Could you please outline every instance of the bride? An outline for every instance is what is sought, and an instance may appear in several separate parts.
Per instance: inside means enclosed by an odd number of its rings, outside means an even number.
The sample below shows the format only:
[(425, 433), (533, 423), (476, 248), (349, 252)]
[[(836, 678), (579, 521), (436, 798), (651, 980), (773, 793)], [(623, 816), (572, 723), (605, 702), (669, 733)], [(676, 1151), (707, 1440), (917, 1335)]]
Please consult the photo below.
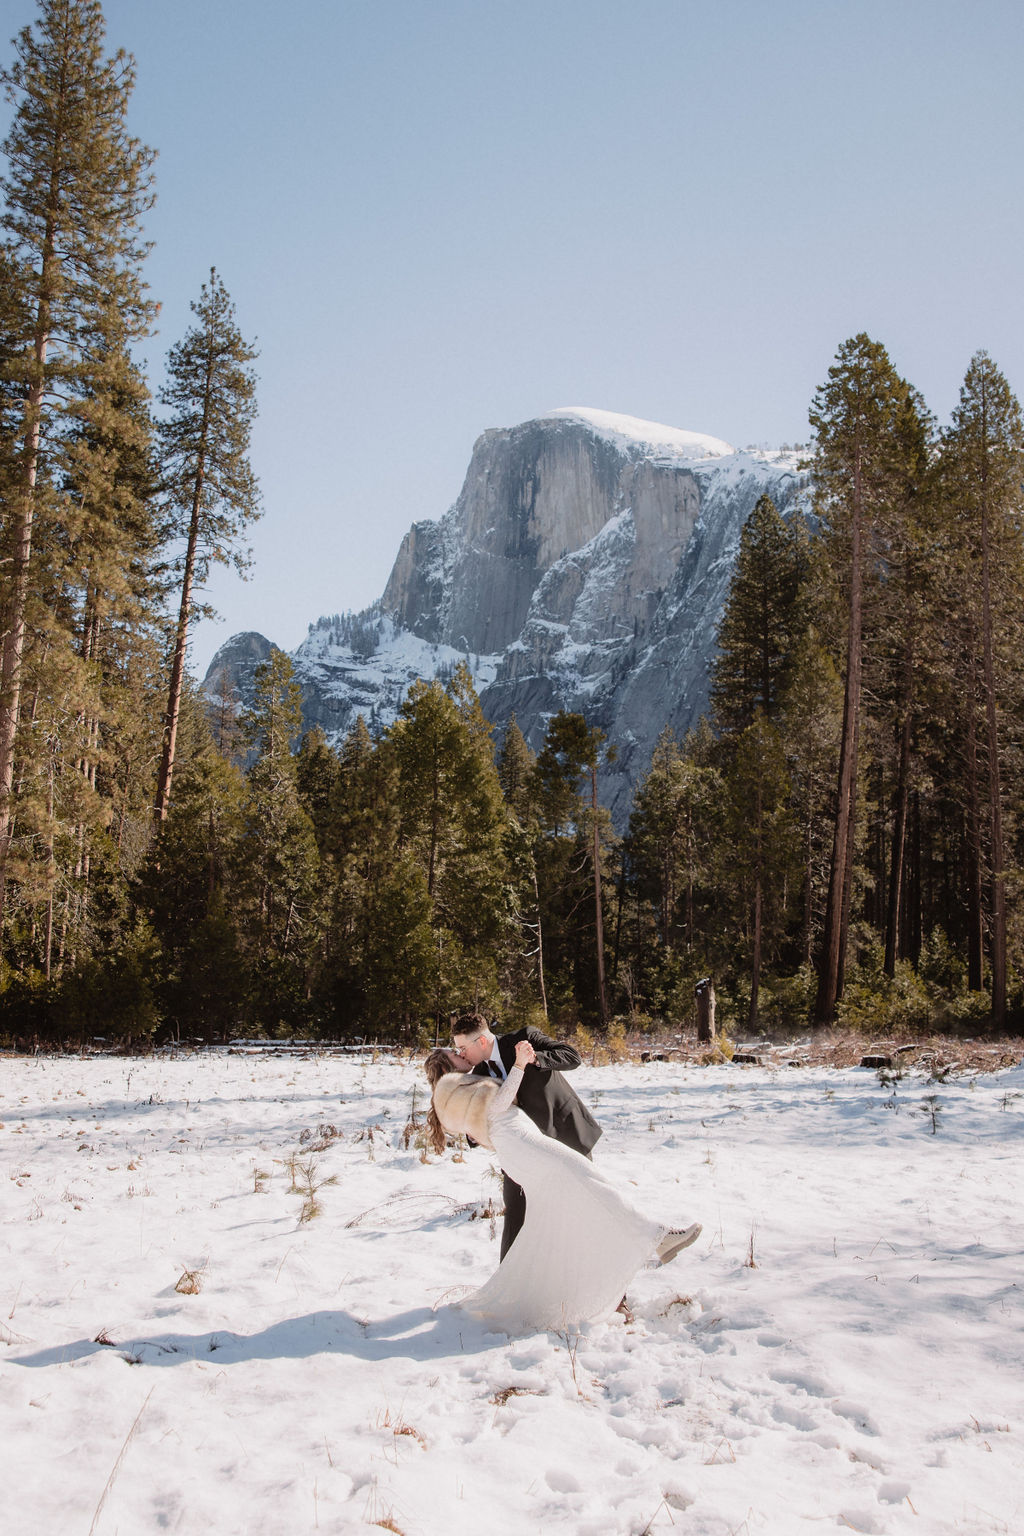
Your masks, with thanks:
[(510, 1334), (546, 1329), (561, 1332), (614, 1311), (630, 1279), (650, 1256), (665, 1264), (700, 1235), (699, 1223), (682, 1230), (669, 1227), (638, 1210), (587, 1158), (542, 1133), (514, 1103), (524, 1072), (536, 1056), (528, 1040), (516, 1045), (516, 1061), (500, 1088), (493, 1079), (472, 1074), (471, 1064), (453, 1050), (436, 1049), (426, 1058), (425, 1069), (433, 1091), (427, 1129), (434, 1151), (444, 1151), (446, 1135), (464, 1134), (495, 1153), (504, 1172), (522, 1186), (527, 1196), (525, 1224), (494, 1275), (460, 1304), (475, 1317)]

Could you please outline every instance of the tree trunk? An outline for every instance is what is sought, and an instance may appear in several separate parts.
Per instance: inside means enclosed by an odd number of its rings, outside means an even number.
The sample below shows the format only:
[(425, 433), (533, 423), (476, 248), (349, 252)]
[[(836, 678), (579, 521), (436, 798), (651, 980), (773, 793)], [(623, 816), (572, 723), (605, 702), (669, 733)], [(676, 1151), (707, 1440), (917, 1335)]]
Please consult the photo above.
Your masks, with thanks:
[(856, 813), (858, 740), (862, 666), (862, 596), (860, 459), (855, 463), (851, 529), (849, 623), (845, 688), (836, 813), (829, 890), (826, 910), (821, 967), (815, 1011), (815, 1023), (823, 1025), (831, 1023), (843, 988), (850, 907)]
[(428, 863), (427, 894), (433, 900), (435, 881), (437, 852), (439, 840), (440, 816), (440, 793), (439, 762), (437, 750), (435, 750), (432, 767), (433, 771), (432, 785), (430, 841)]
[(973, 695), (969, 692), (967, 702), (968, 707), (966, 753), (967, 800), (966, 811), (966, 859), (968, 966), (968, 988), (973, 991), (981, 991), (983, 984), (983, 908), (982, 885), (981, 819), (978, 777), (976, 727)]
[(909, 709), (905, 707), (901, 730), (896, 792), (886, 926), (884, 974), (894, 977), (899, 948), (905, 874), (905, 856), (909, 790), (909, 768), (911, 733)]
[(701, 980), (695, 987), (695, 993), (697, 1009), (697, 1043), (711, 1043), (715, 1034), (715, 996), (713, 984), (710, 977)]
[(750, 999), (748, 1018), (749, 1027), (754, 1028), (758, 1022), (759, 994), (759, 983), (761, 964), (762, 934), (762, 882), (759, 870), (755, 881), (753, 938)]
[[(44, 238), (42, 264), (33, 348), (35, 375), (24, 405), (24, 452), (19, 493), (16, 498), (10, 546), (11, 580), (0, 663), (0, 931), (2, 935), (6, 893), (7, 870), (13, 829), (13, 797), (15, 749), (20, 711), (21, 678), (31, 566), (43, 399), (45, 392), (45, 368), (50, 339), (52, 289), (54, 281), (55, 223), (50, 215)], [(57, 162), (61, 145), (55, 147), (51, 185), (51, 201), (57, 197), (58, 179)]]
[(54, 888), (56, 867), (55, 862), (54, 830), (54, 757), (51, 750), (48, 767), (47, 804), (47, 840), (48, 892), (45, 925), (44, 958), (44, 973), (47, 981), (51, 980), (53, 941), (54, 915)]
[(198, 529), (197, 515), (191, 527), (184, 574), (170, 681), (161, 761), (154, 807), (154, 823), (157, 831), (168, 815), (173, 776), (176, 742), (190, 623), (191, 590), (193, 585)]
[(991, 598), (991, 530), (984, 465), (981, 507), (983, 684), (984, 688), (988, 767), (990, 857), (991, 861), (991, 972), (993, 1021), (1002, 1028), (1006, 1018), (1006, 925), (1004, 856), (1002, 827), (1000, 767)]
[(627, 869), (625, 856), (620, 860), (620, 868), (616, 899), (616, 915), (612, 970), (612, 981), (616, 981), (618, 977), (621, 947), (624, 903), (627, 881)]
[(213, 356), (207, 359), (205, 379), (202, 422), (194, 477), (187, 547), (167, 709), (163, 747), (154, 808), (154, 821), (156, 831), (167, 817), (170, 799), (180, 707), (191, 615), (191, 595), (195, 574), (203, 493), (205, 484), (213, 374)]
[(813, 817), (809, 807), (804, 820), (804, 863), (803, 944), (803, 963), (809, 968), (812, 960), (813, 946)]
[(692, 810), (688, 807), (686, 813), (686, 837), (685, 842), (687, 854), (686, 901), (686, 951), (688, 955), (692, 953), (694, 932), (694, 856), (692, 820)]
[(591, 768), (593, 827), (592, 856), (593, 860), (595, 909), (598, 997), (602, 1027), (607, 1030), (609, 1019), (605, 980), (602, 896), (601, 891), (600, 845), (598, 818), (597, 772), (596, 765)]
[(916, 969), (920, 961), (922, 942), (922, 913), (923, 903), (922, 878), (922, 840), (920, 794), (915, 790), (911, 800), (911, 820), (910, 859), (907, 883), (907, 899), (904, 903), (904, 921), (905, 929), (904, 952)]
[(537, 912), (537, 953), (539, 986), (542, 1006), (545, 1018), (549, 1017), (546, 993), (544, 967), (542, 921), (541, 904), (535, 864), (532, 871), (532, 880)]
[(755, 865), (755, 883), (753, 909), (753, 936), (751, 970), (751, 985), (748, 1021), (749, 1027), (754, 1028), (758, 1021), (759, 987), (762, 954), (763, 898), (763, 800), (761, 788), (759, 783), (756, 806), (757, 850)]

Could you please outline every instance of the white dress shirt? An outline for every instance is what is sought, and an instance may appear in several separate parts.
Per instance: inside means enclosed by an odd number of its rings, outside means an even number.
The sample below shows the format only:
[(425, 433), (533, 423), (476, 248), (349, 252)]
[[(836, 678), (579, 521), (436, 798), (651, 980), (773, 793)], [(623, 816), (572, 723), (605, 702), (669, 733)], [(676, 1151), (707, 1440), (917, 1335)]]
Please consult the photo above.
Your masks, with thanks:
[(502, 1081), (506, 1080), (507, 1074), (499, 1052), (497, 1037), (494, 1036), (490, 1055), (487, 1059), (488, 1063), (496, 1066), (499, 1074)]

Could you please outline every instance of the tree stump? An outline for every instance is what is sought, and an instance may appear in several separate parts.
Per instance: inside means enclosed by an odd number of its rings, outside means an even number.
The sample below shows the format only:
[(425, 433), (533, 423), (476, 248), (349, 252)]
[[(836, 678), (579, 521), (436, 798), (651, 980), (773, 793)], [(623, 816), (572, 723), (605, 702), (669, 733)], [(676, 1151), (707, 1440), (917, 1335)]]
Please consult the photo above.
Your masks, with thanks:
[(695, 985), (695, 994), (697, 1006), (697, 1043), (711, 1043), (715, 1035), (715, 995), (711, 977), (705, 977)]

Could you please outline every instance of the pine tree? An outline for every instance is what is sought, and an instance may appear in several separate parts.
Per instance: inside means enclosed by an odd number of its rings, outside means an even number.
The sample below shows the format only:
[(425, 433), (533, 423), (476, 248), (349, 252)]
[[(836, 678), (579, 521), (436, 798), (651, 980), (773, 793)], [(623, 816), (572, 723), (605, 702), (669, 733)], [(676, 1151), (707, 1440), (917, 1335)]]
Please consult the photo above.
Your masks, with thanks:
[(301, 695), (289, 658), (275, 647), (267, 661), (255, 670), (253, 707), (242, 717), (243, 736), (254, 759), (248, 773), (232, 879), (242, 920), (242, 941), (249, 957), (252, 979), (251, 1004), (255, 1018), (264, 1024), (293, 1023), (305, 1018), (313, 984), (311, 973), (319, 948), (321, 923), (325, 920), (319, 877), (319, 857), (313, 825), (300, 801), (294, 747), (301, 728)]
[[(139, 235), (142, 216), (150, 204), (150, 153), (126, 132), (126, 112), (134, 81), (134, 62), (123, 52), (104, 58), (104, 21), (99, 0), (40, 0), (38, 20), (16, 39), (17, 58), (4, 80), (15, 115), (4, 148), (9, 170), (3, 181), (5, 265), (18, 287), (19, 345), (7, 352), (8, 388), (3, 459), (5, 506), (4, 638), (0, 661), (0, 904), (4, 896), (11, 845), (15, 770), (28, 617), (33, 596), (47, 590), (47, 572), (40, 569), (38, 529), (47, 516), (54, 531), (48, 552), (66, 560), (69, 542), (101, 551), (95, 520), (111, 519), (110, 495), (119, 473), (108, 461), (142, 445), (132, 417), (144, 395), (128, 350), (149, 329), (153, 308), (146, 299), (139, 269), (146, 250)], [(11, 386), (19, 408), (9, 410)]]
[[(597, 799), (597, 773), (606, 737), (598, 727), (589, 727), (583, 715), (563, 710), (551, 718), (536, 765), (539, 813), (556, 838), (561, 828), (572, 829), (586, 845), (590, 864), (594, 914), (596, 990), (601, 1025), (606, 1029), (610, 1019), (604, 963), (604, 908), (602, 890), (602, 847), (610, 839), (610, 818)], [(613, 761), (614, 749), (604, 751), (604, 762)]]
[(327, 852), (335, 870), (324, 967), (320, 981), (320, 1003), (323, 1015), (344, 1032), (409, 1038), (435, 1006), (437, 987), (437, 946), (431, 926), (432, 905), (423, 871), (413, 849), (400, 843), (400, 786), (398, 762), (386, 743), (376, 746), (361, 715), (339, 749), (339, 769), (331, 806)]
[(649, 774), (638, 784), (622, 856), (636, 913), (617, 947), (626, 960), (635, 988), (656, 1012), (676, 1015), (690, 1006), (694, 981), (707, 972), (716, 943), (713, 920), (719, 908), (714, 883), (714, 850), (719, 838), (723, 797), (721, 775), (713, 760), (717, 746), (705, 716), (681, 744), (667, 726), (655, 747)]
[(413, 853), (423, 874), (430, 900), (438, 963), (436, 1014), (439, 1020), (460, 996), (490, 995), (496, 990), (498, 961), (505, 936), (506, 904), (504, 837), (507, 824), (489, 727), (481, 712), (468, 670), (460, 665), (446, 689), (436, 681), (413, 684), (387, 737), (386, 748), (397, 763), (401, 845)]
[(536, 802), (536, 756), (527, 744), (513, 712), (506, 728), (497, 762), (499, 781), (509, 815), (509, 825), (506, 837), (506, 856), (509, 869), (512, 915), (524, 937), (526, 948), (509, 955), (509, 989), (520, 995), (525, 993), (535, 977), (542, 1013), (548, 1017), (548, 1006), (545, 967), (544, 922), (538, 876), (538, 847), (540, 839), (540, 826)]
[(780, 516), (770, 496), (762, 494), (742, 531), (738, 556), (717, 636), (717, 651), (712, 670), (711, 700), (717, 725), (723, 731), (741, 731), (751, 725), (758, 709), (770, 720), (776, 714), (788, 680), (793, 654), (808, 622), (807, 581), (809, 562), (807, 540), (800, 525), (789, 527)]
[(332, 834), (331, 821), (341, 766), (337, 755), (328, 744), (325, 734), (320, 727), (315, 727), (303, 736), (296, 763), (296, 779), (300, 802), (312, 822), (321, 851), (329, 842)]
[(812, 624), (792, 656), (789, 680), (776, 725), (782, 738), (791, 787), (790, 808), (801, 846), (801, 916), (798, 953), (802, 964), (809, 972), (823, 922), (828, 886), (831, 833), (831, 808), (842, 723), (843, 689), (833, 657)]
[(531, 784), (536, 758), (527, 743), (513, 713), (507, 725), (498, 757), (498, 776), (505, 802), (509, 809), (521, 822), (526, 820), (531, 811)]
[(817, 1023), (830, 1023), (842, 991), (851, 909), (858, 795), (858, 766), (863, 668), (865, 583), (872, 566), (871, 532), (892, 495), (899, 467), (894, 454), (894, 421), (909, 389), (892, 367), (884, 348), (862, 333), (843, 344), (825, 382), (817, 391), (809, 417), (817, 439), (813, 466), (816, 507), (824, 526), (826, 543), (836, 567), (842, 572), (846, 621), (844, 703), (831, 867), (815, 1015)]
[(772, 958), (785, 929), (787, 898), (793, 870), (797, 865), (797, 846), (789, 805), (790, 785), (780, 733), (758, 709), (751, 724), (734, 739), (723, 776), (725, 796), (724, 835), (718, 850), (724, 866), (719, 884), (735, 916), (733, 930), (746, 936), (750, 987), (747, 1025), (752, 1028), (759, 1022), (759, 996), (764, 957)]
[[(1024, 477), (1024, 429), (1020, 408), (1004, 377), (983, 350), (971, 360), (943, 447), (947, 486), (954, 500), (955, 515), (963, 537), (968, 570), (966, 624), (968, 666), (966, 691), (971, 733), (968, 760), (974, 757), (975, 710), (986, 763), (987, 825), (990, 885), (990, 952), (993, 1020), (1001, 1027), (1005, 1022), (1007, 1003), (1006, 857), (1004, 843), (1004, 792), (1002, 766), (1007, 730), (1000, 722), (1009, 678), (1020, 675), (1021, 606), (1024, 601), (1024, 553), (1021, 530)], [(971, 789), (969, 805), (979, 820), (977, 790)]]
[(257, 355), (238, 330), (233, 303), (215, 269), (191, 308), (197, 321), (168, 355), (167, 380), (159, 399), (172, 413), (160, 426), (167, 537), (185, 542), (176, 566), (181, 582), (165, 722), (164, 740), (154, 808), (157, 827), (166, 818), (171, 793), (179, 706), (191, 623), (198, 609), (196, 590), (204, 585), (212, 563), (232, 564), (244, 571), (249, 555), (237, 545), (245, 526), (259, 515), (259, 490), (249, 463), (250, 432), (256, 412), (255, 377), (249, 365)]
[[(239, 767), (225, 759), (214, 743), (204, 701), (187, 677), (181, 700), (175, 799), (157, 844), (150, 839), (148, 857), (138, 879), (138, 897), (160, 946), (156, 985), (163, 1020), (179, 1037), (218, 1038), (235, 1029), (247, 1005), (249, 986), (243, 959), (240, 926), (241, 894), (233, 886), (246, 785)], [(145, 829), (151, 831), (151, 810), (147, 794)]]
[(718, 770), (704, 760), (692, 735), (681, 745), (668, 726), (660, 736), (653, 755), (650, 772), (638, 786), (629, 825), (629, 863), (636, 880), (656, 909), (658, 937), (663, 948), (692, 952), (699, 939), (695, 917), (695, 894), (698, 883), (707, 877), (722, 786)]
[(928, 665), (923, 653), (936, 604), (946, 607), (934, 581), (934, 500), (932, 471), (933, 422), (919, 394), (908, 388), (897, 402), (891, 429), (895, 471), (892, 496), (881, 510), (873, 536), (882, 569), (869, 622), (872, 633), (866, 665), (876, 730), (882, 734), (885, 750), (878, 753), (880, 774), (885, 770), (887, 756), (893, 759), (891, 807), (887, 818), (883, 795), (881, 839), (889, 848), (889, 868), (883, 860), (875, 878), (880, 894), (885, 892), (885, 905), (878, 915), (885, 936), (884, 973), (893, 977), (905, 923), (909, 813), (915, 776), (921, 777), (914, 750), (922, 711)]

